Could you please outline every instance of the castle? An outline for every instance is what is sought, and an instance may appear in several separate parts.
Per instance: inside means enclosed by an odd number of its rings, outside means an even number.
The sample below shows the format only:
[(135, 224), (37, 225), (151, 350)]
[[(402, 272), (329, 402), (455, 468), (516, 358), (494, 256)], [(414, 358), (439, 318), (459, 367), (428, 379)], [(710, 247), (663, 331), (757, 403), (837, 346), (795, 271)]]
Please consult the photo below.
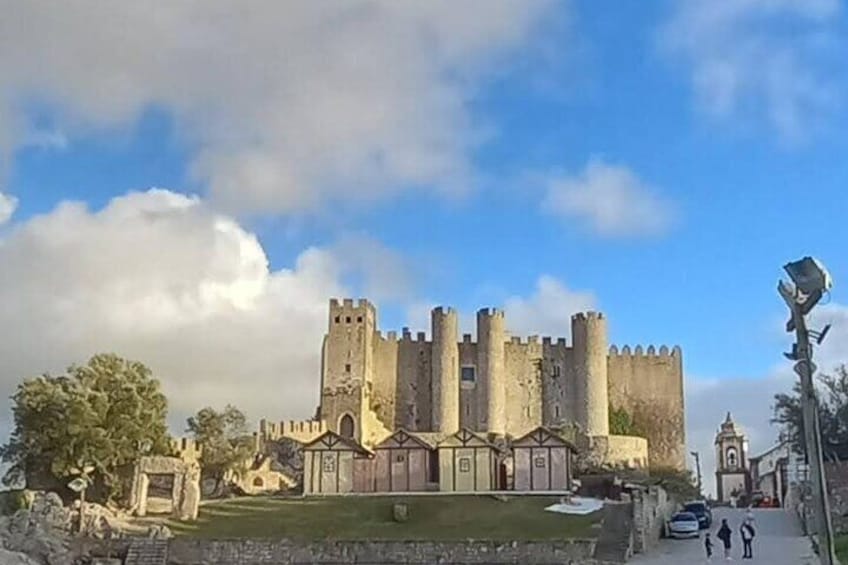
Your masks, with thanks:
[[(477, 342), (468, 334), (459, 336), (457, 312), (450, 308), (433, 308), (431, 315), (431, 341), (420, 331), (415, 337), (405, 328), (399, 338), (395, 332), (381, 333), (378, 329), (376, 308), (366, 300), (330, 300), (328, 330), (323, 340), (319, 418), (314, 422), (261, 423), (260, 435), (268, 439), (285, 436), (307, 441), (328, 430), (370, 447), (397, 430), (450, 434), (466, 429), (493, 437), (518, 437), (540, 426), (558, 428), (572, 423), (588, 441), (588, 452), (594, 452), (602, 463), (685, 468), (682, 356), (680, 348), (608, 347), (606, 321), (602, 314), (593, 312), (575, 314), (571, 319), (572, 344), (563, 339), (509, 337), (503, 310), (483, 309), (477, 312)], [(610, 410), (626, 419), (639, 434), (610, 433)]]

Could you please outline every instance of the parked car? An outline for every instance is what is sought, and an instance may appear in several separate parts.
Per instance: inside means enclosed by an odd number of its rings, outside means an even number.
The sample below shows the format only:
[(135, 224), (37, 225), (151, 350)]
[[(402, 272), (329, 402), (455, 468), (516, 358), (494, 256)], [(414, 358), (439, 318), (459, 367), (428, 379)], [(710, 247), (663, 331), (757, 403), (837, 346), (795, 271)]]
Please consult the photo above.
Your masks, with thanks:
[(694, 513), (690, 512), (679, 512), (673, 515), (668, 525), (668, 530), (670, 537), (677, 538), (698, 538), (700, 535), (700, 525), (698, 519)]
[(698, 520), (701, 529), (706, 529), (712, 526), (712, 514), (708, 504), (704, 501), (692, 501), (685, 504), (683, 511), (693, 513)]

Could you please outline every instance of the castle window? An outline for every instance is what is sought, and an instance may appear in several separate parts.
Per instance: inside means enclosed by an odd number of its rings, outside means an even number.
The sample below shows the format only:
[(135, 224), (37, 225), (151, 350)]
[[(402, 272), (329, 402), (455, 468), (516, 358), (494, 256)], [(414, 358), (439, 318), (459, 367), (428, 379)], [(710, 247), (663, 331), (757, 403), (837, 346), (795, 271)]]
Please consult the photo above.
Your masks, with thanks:
[(335, 322), (338, 323), (340, 323), (341, 319), (340, 316), (336, 316), (335, 318)]
[(352, 320), (350, 316), (347, 316), (346, 319), (346, 323), (351, 323)]
[(345, 371), (346, 373), (350, 373), (351, 371), (351, 364), (345, 364)]
[(339, 428), (340, 435), (344, 437), (350, 438), (354, 438), (354, 423), (353, 418), (348, 414), (344, 414), (340, 421)]
[(253, 482), (253, 486), (255, 487), (262, 488), (264, 487), (263, 479), (260, 477), (256, 477)]
[(471, 367), (461, 367), (461, 382), (475, 382), (475, 369), (472, 365)]
[(561, 375), (561, 368), (558, 364), (553, 366), (553, 370), (552, 377), (555, 378), (559, 378)]
[(357, 318), (357, 322), (360, 323), (363, 321), (363, 317), (362, 316), (358, 316)]
[(530, 406), (526, 406), (525, 409), (525, 415), (528, 417), (532, 416), (531, 415), (531, 410)]
[(467, 417), (470, 416), (470, 406), (467, 402), (465, 405), (465, 414)]
[(558, 404), (554, 406), (555, 419), (559, 419), (560, 417), (560, 407)]

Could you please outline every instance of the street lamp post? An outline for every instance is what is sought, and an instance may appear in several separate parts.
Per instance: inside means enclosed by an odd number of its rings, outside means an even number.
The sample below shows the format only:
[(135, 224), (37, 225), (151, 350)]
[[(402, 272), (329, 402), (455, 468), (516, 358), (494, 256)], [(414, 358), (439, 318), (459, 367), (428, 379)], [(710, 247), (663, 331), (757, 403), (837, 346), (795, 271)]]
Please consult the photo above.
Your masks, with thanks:
[(820, 332), (813, 332), (807, 329), (805, 315), (811, 311), (823, 294), (830, 289), (832, 283), (826, 270), (817, 260), (807, 257), (799, 261), (787, 264), (784, 268), (793, 280), (794, 286), (780, 280), (777, 289), (792, 313), (786, 328), (789, 332), (795, 331), (797, 341), (788, 357), (796, 362), (794, 369), (800, 378), (802, 392), (801, 396), (806, 454), (811, 477), (812, 495), (819, 539), (819, 556), (823, 565), (832, 565), (835, 561), (833, 535), (822, 454), (817, 400), (813, 379), (816, 367), (812, 360), (811, 334), (820, 344), (829, 327)]
[(689, 453), (694, 457), (696, 464), (696, 473), (697, 485), (699, 496), (702, 496), (702, 479), (700, 462), (699, 453), (698, 451), (693, 451)]

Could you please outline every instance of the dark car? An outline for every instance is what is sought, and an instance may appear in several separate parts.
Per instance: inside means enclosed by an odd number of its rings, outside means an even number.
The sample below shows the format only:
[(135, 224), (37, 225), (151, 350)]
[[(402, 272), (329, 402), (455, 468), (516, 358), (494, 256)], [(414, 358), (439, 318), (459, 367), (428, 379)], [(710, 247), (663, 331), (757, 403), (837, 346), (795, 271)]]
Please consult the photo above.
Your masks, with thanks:
[(695, 501), (684, 504), (684, 512), (689, 512), (693, 514), (697, 517), (700, 528), (705, 529), (710, 527), (712, 523), (712, 517), (711, 510), (705, 502), (701, 501)]

